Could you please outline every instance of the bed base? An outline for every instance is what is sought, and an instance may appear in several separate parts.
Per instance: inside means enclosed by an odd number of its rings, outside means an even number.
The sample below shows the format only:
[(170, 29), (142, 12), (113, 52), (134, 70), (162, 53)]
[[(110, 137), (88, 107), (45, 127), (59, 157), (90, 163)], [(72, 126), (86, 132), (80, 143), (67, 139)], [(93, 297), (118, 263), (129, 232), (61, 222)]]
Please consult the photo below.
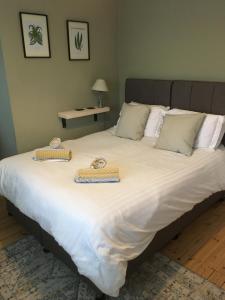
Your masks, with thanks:
[[(221, 191), (214, 194), (202, 202), (194, 206), (192, 210), (186, 213), (175, 221), (169, 225), (158, 232), (157, 233), (152, 241), (143, 253), (139, 256), (133, 260), (128, 263), (127, 278), (135, 270), (145, 261), (149, 259), (155, 252), (159, 250), (163, 247), (171, 240), (178, 237), (182, 230), (217, 201), (225, 199), (225, 191)], [(70, 256), (55, 240), (51, 235), (41, 228), (39, 224), (23, 214), (9, 201), (6, 198), (7, 204), (8, 215), (13, 215), (27, 230), (29, 232), (35, 236), (41, 244), (44, 252), (51, 252), (57, 257), (63, 261), (68, 267), (74, 271), (77, 271), (77, 268), (73, 262)], [(105, 300), (105, 295), (101, 294), (97, 299)]]

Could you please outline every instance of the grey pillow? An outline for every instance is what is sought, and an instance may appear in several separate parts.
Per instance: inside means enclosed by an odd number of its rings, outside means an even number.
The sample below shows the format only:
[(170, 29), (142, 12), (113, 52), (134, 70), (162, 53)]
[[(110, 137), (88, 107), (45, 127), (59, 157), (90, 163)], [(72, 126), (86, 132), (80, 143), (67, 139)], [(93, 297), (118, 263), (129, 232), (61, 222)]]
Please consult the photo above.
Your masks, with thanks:
[(118, 123), (115, 134), (117, 136), (134, 140), (139, 140), (143, 137), (144, 133), (144, 131), (149, 115), (150, 111), (150, 107), (143, 105), (131, 105), (124, 103), (121, 112), (121, 116), (118, 122)]
[(199, 113), (195, 114), (171, 115), (165, 115), (163, 125), (158, 139), (155, 147), (161, 149), (177, 152), (190, 156), (193, 151), (193, 146), (197, 135), (200, 129), (206, 115)]

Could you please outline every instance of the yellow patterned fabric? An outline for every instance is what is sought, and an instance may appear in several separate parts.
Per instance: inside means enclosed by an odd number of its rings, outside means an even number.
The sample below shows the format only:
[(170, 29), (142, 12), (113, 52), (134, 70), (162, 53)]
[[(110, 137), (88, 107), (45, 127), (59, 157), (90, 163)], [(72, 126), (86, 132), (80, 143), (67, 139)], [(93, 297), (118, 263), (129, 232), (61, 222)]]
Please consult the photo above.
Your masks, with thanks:
[(88, 178), (104, 178), (119, 177), (119, 170), (120, 169), (111, 167), (107, 167), (105, 168), (95, 169), (91, 168), (85, 169), (81, 169), (78, 171), (78, 175), (79, 177)]
[(71, 150), (61, 149), (53, 149), (55, 150), (47, 149), (40, 149), (35, 151), (35, 159), (38, 160), (48, 160), (52, 159), (67, 160), (71, 160), (72, 156), (72, 154)]

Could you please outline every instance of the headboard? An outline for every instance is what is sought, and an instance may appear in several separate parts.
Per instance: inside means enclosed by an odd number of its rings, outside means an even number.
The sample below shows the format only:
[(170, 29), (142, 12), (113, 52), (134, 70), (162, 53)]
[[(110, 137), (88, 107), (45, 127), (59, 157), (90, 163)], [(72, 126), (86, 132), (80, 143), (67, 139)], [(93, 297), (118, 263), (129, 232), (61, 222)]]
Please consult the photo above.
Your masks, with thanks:
[(137, 102), (140, 102), (144, 104), (159, 104), (163, 105), (168, 106), (170, 105), (171, 91), (171, 87), (172, 81), (166, 80), (162, 80), (142, 79), (127, 79), (126, 81), (125, 92), (125, 101), (128, 102), (137, 100)]
[[(156, 104), (168, 106), (172, 108), (177, 108), (202, 112), (216, 114), (225, 115), (225, 82), (215, 82), (195, 81), (173, 80), (137, 79), (127, 78), (125, 86), (125, 102), (135, 101), (146, 104)], [(225, 139), (223, 139), (223, 144), (225, 144)]]
[(225, 82), (214, 82), (194, 81), (172, 80), (137, 79), (127, 79), (125, 87), (125, 102), (135, 101), (146, 104), (152, 104), (167, 105), (173, 108), (177, 108), (209, 113), (225, 115)]

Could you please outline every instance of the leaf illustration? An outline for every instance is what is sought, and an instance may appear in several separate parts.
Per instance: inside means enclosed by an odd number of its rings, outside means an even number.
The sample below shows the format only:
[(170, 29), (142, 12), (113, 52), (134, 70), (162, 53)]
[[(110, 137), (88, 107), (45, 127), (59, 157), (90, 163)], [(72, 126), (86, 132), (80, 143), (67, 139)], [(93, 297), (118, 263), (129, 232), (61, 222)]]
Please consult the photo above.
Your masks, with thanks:
[(82, 43), (83, 39), (82, 33), (78, 32), (75, 36), (75, 40), (73, 41), (75, 41), (75, 45), (76, 49), (81, 51), (82, 47), (83, 47)]
[(75, 35), (75, 46), (77, 50), (78, 48), (77, 37)]
[(36, 43), (40, 45), (43, 45), (43, 43), (42, 28), (39, 26), (35, 26), (34, 24), (30, 24), (32, 25), (29, 25), (29, 30), (28, 34), (30, 41), (30, 45), (35, 45)]
[(81, 32), (80, 38), (79, 45), (80, 43), (80, 48), (82, 48), (82, 43), (83, 37)]
[(77, 38), (78, 44), (78, 48), (80, 51), (80, 33), (78, 31)]

